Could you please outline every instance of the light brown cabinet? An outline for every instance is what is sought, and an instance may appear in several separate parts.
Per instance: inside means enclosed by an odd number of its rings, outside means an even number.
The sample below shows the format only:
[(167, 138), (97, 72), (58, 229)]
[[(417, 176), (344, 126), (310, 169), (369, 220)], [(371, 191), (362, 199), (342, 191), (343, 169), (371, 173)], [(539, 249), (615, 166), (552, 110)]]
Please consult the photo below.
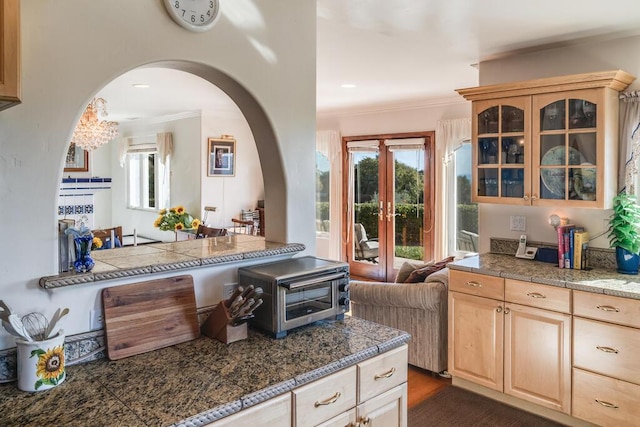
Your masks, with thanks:
[(619, 70), (470, 88), (457, 91), (472, 103), (472, 151), (473, 155), (472, 200), (478, 202), (522, 205), (609, 208), (617, 187), (618, 107), (618, 94), (636, 78)]
[(570, 290), (472, 273), (450, 270), (449, 315), (449, 371), (452, 375), (500, 392), (569, 414), (570, 410), (571, 388), (571, 364), (570, 351), (571, 335)]
[(640, 364), (638, 356), (640, 349), (640, 301), (579, 291), (574, 291), (574, 321), (573, 404), (572, 416), (603, 426), (637, 426), (640, 418)]
[(20, 4), (19, 0), (0, 0), (0, 106), (0, 111), (20, 103), (21, 90), (20, 85), (20, 33), (19, 29), (20, 19)]

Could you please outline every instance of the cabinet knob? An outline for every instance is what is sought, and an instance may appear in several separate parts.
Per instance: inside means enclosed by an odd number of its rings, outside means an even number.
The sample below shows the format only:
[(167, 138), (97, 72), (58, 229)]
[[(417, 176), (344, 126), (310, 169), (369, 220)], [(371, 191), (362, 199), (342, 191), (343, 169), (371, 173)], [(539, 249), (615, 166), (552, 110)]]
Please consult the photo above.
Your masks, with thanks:
[(504, 312), (504, 314), (508, 314), (510, 313), (510, 309), (507, 307), (505, 307)]
[(525, 202), (526, 201), (529, 201), (529, 195), (527, 194), (525, 194), (523, 198)]
[(364, 426), (365, 426), (369, 425), (370, 421), (369, 417), (367, 416), (362, 416), (364, 417), (360, 417), (359, 421), (359, 425)]
[(496, 308), (496, 312), (499, 313), (503, 312), (502, 311), (502, 307), (500, 306)]
[(531, 197), (531, 201), (536, 201), (538, 199), (537, 195), (532, 195)]

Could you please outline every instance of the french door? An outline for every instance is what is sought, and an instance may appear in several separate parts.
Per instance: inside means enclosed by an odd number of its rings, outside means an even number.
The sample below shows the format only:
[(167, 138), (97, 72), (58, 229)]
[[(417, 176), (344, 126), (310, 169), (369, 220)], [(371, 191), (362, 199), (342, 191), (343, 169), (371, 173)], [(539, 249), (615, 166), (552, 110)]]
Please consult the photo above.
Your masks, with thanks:
[(397, 271), (404, 261), (420, 261), (432, 259), (433, 251), (433, 211), (434, 190), (433, 186), (434, 172), (433, 158), (434, 146), (434, 132), (414, 132), (397, 134), (343, 137), (344, 169), (344, 227), (343, 231), (345, 252), (350, 265), (350, 275), (382, 281), (393, 281)]

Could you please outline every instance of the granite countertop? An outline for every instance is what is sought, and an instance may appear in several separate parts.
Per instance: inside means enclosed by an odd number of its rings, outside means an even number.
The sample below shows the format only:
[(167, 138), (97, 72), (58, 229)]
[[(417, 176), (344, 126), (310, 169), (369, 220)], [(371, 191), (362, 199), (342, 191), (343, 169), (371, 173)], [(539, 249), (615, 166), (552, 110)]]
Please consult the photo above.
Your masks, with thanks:
[(640, 299), (640, 276), (620, 274), (614, 270), (594, 268), (590, 270), (579, 270), (560, 268), (555, 264), (532, 260), (520, 259), (510, 255), (488, 253), (470, 257), (448, 264), (449, 269), (473, 272), (495, 276), (539, 283), (555, 286), (634, 299)]
[(357, 363), (404, 344), (411, 338), (407, 333), (346, 315), (344, 321), (326, 320), (292, 330), (286, 337), (278, 340), (250, 328), (248, 339), (226, 345), (203, 336), (195, 340), (143, 354), (115, 361), (104, 359), (67, 367), (67, 378), (61, 385), (43, 392), (30, 393), (19, 391), (16, 383), (0, 384), (0, 425), (5, 427), (32, 425), (99, 426), (125, 425), (130, 427), (141, 426), (201, 426), (289, 391), (294, 388)]
[(195, 268), (264, 257), (296, 253), (305, 250), (304, 244), (294, 243), (286, 244), (267, 241), (261, 236), (231, 234), (227, 236), (189, 240), (167, 243), (146, 244), (141, 246), (92, 251), (91, 256), (96, 264), (90, 273), (68, 273), (40, 278), (39, 283), (42, 288), (48, 289), (107, 280), (146, 275), (189, 268)]

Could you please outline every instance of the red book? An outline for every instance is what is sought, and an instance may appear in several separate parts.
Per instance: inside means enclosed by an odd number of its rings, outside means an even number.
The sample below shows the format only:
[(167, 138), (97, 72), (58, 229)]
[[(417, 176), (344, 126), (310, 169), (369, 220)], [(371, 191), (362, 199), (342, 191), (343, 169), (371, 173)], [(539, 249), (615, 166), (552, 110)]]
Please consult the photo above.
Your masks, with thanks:
[(575, 226), (572, 224), (561, 226), (556, 227), (557, 234), (558, 238), (558, 268), (565, 268), (565, 253), (569, 250), (568, 245), (565, 245), (564, 235), (567, 231)]

